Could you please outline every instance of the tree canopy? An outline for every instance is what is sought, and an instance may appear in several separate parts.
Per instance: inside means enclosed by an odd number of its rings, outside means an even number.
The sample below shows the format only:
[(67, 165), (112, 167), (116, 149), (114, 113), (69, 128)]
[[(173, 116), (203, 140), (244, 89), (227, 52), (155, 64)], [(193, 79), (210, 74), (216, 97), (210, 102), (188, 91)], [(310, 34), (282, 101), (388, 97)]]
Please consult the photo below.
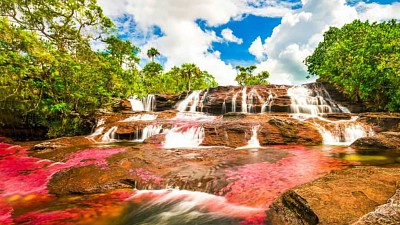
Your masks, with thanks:
[(332, 84), (353, 100), (366, 102), (371, 110), (382, 111), (380, 110), (400, 111), (400, 23), (394, 20), (380, 23), (363, 22), (356, 20), (351, 23), (346, 25), (341, 28), (331, 27), (324, 35), (324, 41), (320, 43), (311, 56), (306, 58), (305, 63), (308, 68), (308, 72), (313, 76), (319, 76), (320, 80)]
[[(101, 8), (97, 6), (95, 0), (70, 0), (66, 1), (42, 0), (33, 1), (15, 0), (5, 0), (0, 3), (0, 126), (13, 128), (18, 127), (45, 127), (48, 131), (48, 137), (82, 134), (89, 118), (94, 114), (97, 109), (110, 107), (115, 98), (126, 97), (132, 95), (145, 95), (149, 93), (178, 93), (189, 89), (206, 88), (217, 85), (212, 75), (200, 70), (200, 75), (188, 70), (185, 66), (175, 67), (164, 74), (162, 65), (154, 62), (154, 57), (160, 54), (156, 49), (152, 50), (150, 56), (152, 60), (140, 71), (138, 65), (139, 61), (138, 54), (140, 49), (129, 41), (120, 39), (111, 20), (103, 15)], [(105, 46), (104, 50), (97, 51), (92, 49), (93, 43), (99, 43)]]
[(269, 72), (267, 71), (263, 71), (256, 75), (253, 75), (254, 70), (257, 68), (255, 65), (252, 65), (247, 67), (239, 66), (235, 66), (238, 71), (238, 73), (235, 79), (235, 81), (237, 81), (240, 86), (259, 85), (267, 85), (270, 83), (265, 79), (269, 78)]

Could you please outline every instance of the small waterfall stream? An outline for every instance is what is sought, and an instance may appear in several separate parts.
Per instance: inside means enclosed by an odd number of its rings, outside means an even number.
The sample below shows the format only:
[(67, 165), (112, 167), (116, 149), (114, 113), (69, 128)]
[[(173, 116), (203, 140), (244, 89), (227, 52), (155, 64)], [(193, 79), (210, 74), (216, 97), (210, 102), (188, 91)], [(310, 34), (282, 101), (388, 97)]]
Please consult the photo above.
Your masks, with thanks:
[(237, 149), (254, 149), (261, 148), (261, 146), (258, 139), (257, 134), (260, 127), (259, 125), (252, 127), (252, 135), (250, 140), (249, 140), (247, 145), (242, 147), (236, 148)]
[(292, 103), (290, 107), (292, 116), (300, 120), (306, 120), (312, 118), (316, 118), (309, 121), (315, 124), (315, 125), (320, 132), (323, 138), (323, 143), (327, 145), (349, 145), (359, 138), (369, 136), (374, 134), (371, 128), (356, 121), (358, 117), (354, 117), (350, 120), (344, 120), (334, 121), (326, 119), (323, 116), (329, 113), (351, 113), (348, 109), (334, 102), (331, 98), (329, 94), (323, 86), (313, 86), (313, 90), (303, 85), (295, 86), (288, 89), (288, 94), (291, 98)]
[(203, 140), (205, 136), (204, 128), (202, 127), (190, 127), (188, 128), (176, 126), (169, 131), (168, 131), (165, 138), (165, 142), (163, 145), (164, 148), (194, 148), (199, 147)]
[(119, 126), (114, 126), (110, 128), (103, 136), (101, 140), (101, 141), (106, 143), (111, 142), (117, 139), (116, 138), (115, 132), (117, 131), (118, 127)]
[(132, 107), (132, 111), (145, 111), (149, 112), (154, 111), (155, 107), (155, 96), (154, 94), (150, 94), (145, 97), (142, 98), (142, 100), (139, 100), (137, 96), (131, 96), (127, 99), (130, 101)]

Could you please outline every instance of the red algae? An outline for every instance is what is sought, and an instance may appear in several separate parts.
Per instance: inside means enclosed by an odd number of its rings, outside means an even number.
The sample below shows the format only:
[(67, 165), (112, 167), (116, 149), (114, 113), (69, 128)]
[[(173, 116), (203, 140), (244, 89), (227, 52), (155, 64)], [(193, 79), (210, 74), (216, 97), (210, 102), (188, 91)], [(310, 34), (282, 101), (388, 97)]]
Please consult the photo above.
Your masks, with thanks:
[(276, 148), (278, 151), (285, 150), (292, 154), (293, 156), (282, 159), (274, 163), (265, 162), (245, 165), (233, 170), (226, 170), (227, 179), (230, 184), (222, 190), (220, 194), (226, 193), (225, 197), (229, 202), (237, 204), (263, 208), (267, 209), (274, 199), (280, 194), (291, 188), (313, 180), (333, 170), (342, 168), (350, 163), (336, 159), (327, 157), (321, 152), (308, 149), (302, 146), (281, 146)]
[[(0, 143), (0, 177), (2, 177), (3, 182), (0, 183), (0, 224), (9, 224), (13, 222), (11, 216), (13, 209), (9, 202), (14, 201), (29, 195), (48, 195), (47, 184), (53, 174), (63, 169), (85, 166), (93, 164), (101, 168), (107, 166), (106, 158), (125, 150), (125, 148), (103, 149), (88, 149), (69, 155), (66, 162), (54, 162), (33, 157), (29, 157), (27, 154), (28, 147), (22, 147), (8, 144)], [(53, 214), (49, 214), (49, 218), (51, 218)], [(43, 222), (47, 223), (45, 219)]]
[(119, 216), (123, 212), (124, 200), (131, 196), (133, 193), (126, 191), (117, 191), (114, 192), (98, 195), (87, 197), (89, 198), (80, 199), (75, 203), (75, 207), (62, 210), (46, 211), (48, 210), (39, 210), (28, 213), (16, 218), (15, 221), (16, 223), (37, 225), (42, 224), (61, 224), (65, 225), (74, 224), (98, 224), (97, 220), (101, 217), (105, 218), (104, 220)]
[(140, 178), (142, 183), (151, 183), (155, 184), (160, 185), (163, 179), (160, 177), (153, 174), (149, 171), (140, 168), (138, 169), (130, 170), (130, 172), (134, 175), (135, 175), (139, 178)]

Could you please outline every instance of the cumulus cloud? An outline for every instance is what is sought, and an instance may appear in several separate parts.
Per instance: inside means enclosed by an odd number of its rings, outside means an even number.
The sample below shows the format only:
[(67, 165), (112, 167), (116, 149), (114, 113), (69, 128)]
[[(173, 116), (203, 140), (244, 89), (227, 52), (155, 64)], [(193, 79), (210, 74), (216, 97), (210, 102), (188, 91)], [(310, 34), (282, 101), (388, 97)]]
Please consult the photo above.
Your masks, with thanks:
[(224, 41), (229, 42), (238, 43), (236, 44), (241, 44), (243, 43), (243, 39), (239, 38), (234, 35), (232, 30), (228, 28), (224, 29), (221, 32), (222, 37)]
[[(205, 22), (208, 27), (216, 27), (228, 23), (231, 19), (240, 20), (244, 15), (253, 12), (264, 16), (275, 17), (279, 17), (290, 11), (291, 3), (281, 3), (277, 0), (264, 1), (260, 0), (188, 0), (166, 0), (162, 1), (154, 0), (123, 0), (117, 1), (99, 0), (98, 3), (103, 8), (106, 15), (111, 17), (115, 21), (128, 16), (134, 20), (130, 27), (126, 25), (127, 20), (122, 20), (123, 29), (129, 31), (133, 25), (136, 38), (132, 41), (143, 49), (147, 49), (155, 46), (166, 59), (165, 68), (167, 70), (173, 66), (188, 62), (196, 63), (201, 69), (206, 70), (215, 76), (217, 81), (222, 85), (237, 84), (234, 80), (236, 72), (232, 65), (221, 60), (220, 55), (222, 53), (213, 50), (211, 45), (215, 42), (221, 42), (221, 38), (216, 35), (211, 29), (201, 29), (196, 21), (201, 20)], [(244, 41), (235, 36), (231, 29), (224, 29), (221, 34), (223, 40), (240, 44)], [(154, 35), (153, 28), (158, 27), (162, 32), (161, 36)], [(144, 40), (145, 44), (139, 41)]]
[(392, 5), (381, 5), (376, 3), (372, 3), (368, 4), (363, 2), (361, 2), (356, 5), (356, 7), (359, 13), (359, 18), (362, 20), (378, 21), (394, 19), (400, 20), (400, 4), (399, 2), (391, 4)]
[[(212, 29), (233, 20), (240, 20), (248, 15), (253, 15), (267, 17), (282, 17), (282, 23), (275, 28), (271, 36), (264, 40), (258, 37), (251, 44), (249, 51), (259, 62), (256, 73), (262, 70), (268, 70), (271, 75), (270, 82), (275, 83), (298, 83), (305, 82), (307, 74), (303, 61), (305, 57), (311, 54), (319, 42), (323, 40), (323, 33), (331, 26), (341, 26), (357, 18), (378, 21), (391, 18), (399, 18), (400, 4), (384, 5), (360, 2), (351, 6), (347, 5), (345, 0), (302, 0), (300, 5), (291, 1), (269, 0), (132, 0), (110, 1), (106, 0), (98, 0), (99, 5), (104, 9), (105, 14), (114, 20), (125, 34), (129, 35), (133, 42), (144, 50), (155, 46), (165, 58), (164, 66), (166, 70), (173, 66), (188, 62), (192, 62), (213, 74), (221, 85), (235, 84), (234, 79), (236, 72), (232, 65), (221, 60), (220, 52), (213, 50), (213, 43), (225, 41), (241, 44), (243, 40), (233, 34), (233, 31), (227, 28), (217, 35)], [(204, 22), (205, 26), (201, 28), (198, 23), (199, 20)], [(146, 58), (145, 52), (141, 57)]]
[(265, 57), (265, 50), (261, 40), (261, 38), (259, 35), (252, 43), (250, 47), (249, 48), (249, 52), (253, 55), (255, 56), (258, 61), (262, 61)]

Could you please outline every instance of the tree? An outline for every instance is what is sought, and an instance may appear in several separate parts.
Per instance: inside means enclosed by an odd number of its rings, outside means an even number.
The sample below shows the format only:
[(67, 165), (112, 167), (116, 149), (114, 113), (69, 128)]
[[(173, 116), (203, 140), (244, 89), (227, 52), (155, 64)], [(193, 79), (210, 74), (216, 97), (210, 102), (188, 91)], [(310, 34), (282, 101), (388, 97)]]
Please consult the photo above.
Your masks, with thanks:
[(195, 78), (197, 78), (201, 76), (201, 71), (199, 67), (192, 63), (186, 63), (182, 65), (181, 75), (183, 79), (184, 79), (187, 85), (185, 90), (189, 92), (191, 89), (191, 80)]
[(154, 62), (154, 58), (159, 55), (160, 55), (159, 51), (155, 48), (153, 47), (151, 48), (147, 51), (147, 56), (152, 60), (150, 61)]
[(137, 84), (142, 84), (135, 66), (138, 60), (136, 54), (138, 49), (130, 43), (113, 36), (104, 40), (107, 44), (107, 49), (104, 53), (91, 50), (90, 42), (111, 31), (113, 26), (110, 20), (102, 15), (101, 9), (95, 5), (95, 0), (72, 0), (67, 2), (47, 1), (37, 1), (5, 0), (0, 2), (0, 74), (0, 125), (7, 127), (44, 127), (48, 129), (48, 137), (82, 134), (90, 116), (94, 114), (97, 109), (109, 105), (114, 97), (126, 96), (129, 92), (139, 92), (132, 89)]
[(331, 27), (324, 35), (324, 41), (320, 43), (313, 53), (313, 54), (306, 58), (305, 63), (311, 76), (318, 76), (321, 81), (329, 83), (333, 85), (351, 99), (355, 101), (363, 101), (367, 103), (372, 110), (379, 110), (400, 111), (400, 91), (399, 87), (400, 81), (400, 23), (394, 20), (380, 23), (372, 23), (356, 20), (351, 23), (346, 25), (341, 28)]
[(248, 67), (236, 66), (236, 68), (238, 71), (238, 73), (235, 79), (235, 81), (237, 81), (240, 86), (257, 85), (267, 85), (270, 83), (265, 79), (269, 78), (269, 74), (267, 71), (263, 71), (257, 75), (253, 75), (254, 70), (257, 68), (255, 65), (252, 65)]
[(23, 0), (2, 0), (0, 3), (0, 16), (6, 17), (12, 22), (24, 28), (24, 29), (38, 33), (40, 36), (54, 44), (57, 48), (70, 51), (70, 54), (75, 49), (76, 45), (87, 44), (89, 40), (95, 40), (101, 38), (102, 34), (110, 32), (114, 26), (112, 22), (109, 18), (104, 16), (102, 9), (96, 4), (96, 0), (70, 0), (66, 1), (46, 0), (27, 1)]

